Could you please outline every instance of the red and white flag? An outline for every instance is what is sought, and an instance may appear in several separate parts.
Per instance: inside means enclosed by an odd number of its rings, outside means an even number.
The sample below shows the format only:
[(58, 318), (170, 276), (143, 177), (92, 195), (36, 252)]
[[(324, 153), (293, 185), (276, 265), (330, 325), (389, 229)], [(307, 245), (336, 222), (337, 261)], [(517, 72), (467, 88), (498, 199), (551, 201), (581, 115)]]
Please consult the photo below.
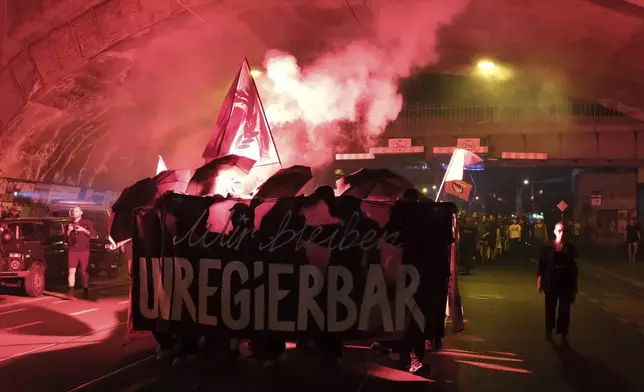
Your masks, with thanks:
[(469, 184), (461, 180), (456, 180), (450, 181), (444, 183), (444, 189), (447, 194), (450, 194), (455, 196), (462, 200), (469, 201), (470, 196), (472, 189), (472, 185)]
[(220, 110), (216, 126), (202, 156), (206, 162), (231, 154), (246, 157), (255, 161), (257, 166), (263, 166), (275, 164), (281, 164), (268, 122), (265, 115), (258, 91), (250, 71), (249, 62), (245, 59), (237, 75), (232, 84)]
[(160, 155), (159, 156), (156, 172), (156, 176), (157, 175), (162, 172), (168, 170), (166, 165), (164, 161)]
[(445, 176), (443, 181), (445, 182), (459, 180), (463, 180), (463, 173), (465, 168), (472, 165), (482, 162), (483, 160), (473, 152), (463, 149), (455, 149), (449, 162)]

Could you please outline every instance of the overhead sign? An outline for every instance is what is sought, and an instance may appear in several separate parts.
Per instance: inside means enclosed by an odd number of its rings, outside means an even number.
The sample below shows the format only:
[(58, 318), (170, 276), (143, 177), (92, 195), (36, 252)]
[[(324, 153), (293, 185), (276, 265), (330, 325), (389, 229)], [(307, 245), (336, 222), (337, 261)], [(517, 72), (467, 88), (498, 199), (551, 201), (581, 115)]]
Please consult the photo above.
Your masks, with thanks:
[(557, 204), (557, 208), (562, 212), (566, 210), (568, 206), (566, 202), (562, 200)]
[(370, 153), (348, 153), (346, 154), (335, 154), (335, 159), (338, 160), (360, 160), (371, 159), (375, 159), (375, 155)]
[(480, 148), (481, 147), (479, 138), (461, 138), (457, 139), (457, 148), (464, 149), (476, 153)]
[(593, 193), (591, 196), (591, 206), (596, 207), (601, 207), (603, 199), (603, 195), (600, 193)]
[[(433, 147), (432, 150), (433, 154), (442, 155), (446, 155), (451, 154), (453, 153), (455, 149), (460, 148), (458, 147)], [(468, 150), (472, 152), (473, 152), (477, 154), (487, 154), (488, 152), (488, 147), (486, 146), (480, 146), (474, 150)]]
[(512, 152), (502, 152), (502, 158), (505, 159), (515, 159), (538, 160), (547, 160), (547, 154), (545, 153), (534, 153)]
[(388, 139), (388, 147), (391, 148), (408, 148), (412, 147), (412, 142), (411, 138), (392, 138)]
[(413, 146), (411, 147), (371, 147), (368, 153), (375, 154), (396, 154), (417, 153), (424, 153), (424, 146)]

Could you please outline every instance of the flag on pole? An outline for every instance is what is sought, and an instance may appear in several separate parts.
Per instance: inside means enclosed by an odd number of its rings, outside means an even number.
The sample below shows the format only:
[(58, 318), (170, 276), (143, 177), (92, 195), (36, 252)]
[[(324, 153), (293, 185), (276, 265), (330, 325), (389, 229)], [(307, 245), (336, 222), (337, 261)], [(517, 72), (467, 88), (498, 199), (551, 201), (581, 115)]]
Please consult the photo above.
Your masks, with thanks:
[(225, 156), (233, 154), (254, 160), (257, 166), (262, 166), (276, 164), (281, 164), (268, 122), (266, 118), (259, 94), (250, 71), (250, 67), (246, 58), (241, 66), (239, 71), (230, 88), (219, 113), (215, 128), (202, 156), (206, 162)]
[(465, 168), (483, 161), (479, 156), (472, 152), (464, 149), (460, 149), (456, 148), (452, 155), (445, 174), (438, 191), (436, 195), (436, 201), (438, 201), (442, 190), (446, 183), (453, 181), (462, 181)]
[(472, 189), (472, 185), (469, 184), (461, 180), (452, 180), (454, 181), (449, 181), (445, 183), (444, 188), (446, 193), (457, 197), (465, 201), (469, 201), (470, 196)]
[(157, 175), (162, 172), (168, 170), (166, 165), (162, 157), (159, 154), (159, 157), (156, 171), (156, 175)]
[(482, 162), (483, 160), (473, 152), (463, 149), (455, 149), (449, 162), (447, 170), (445, 175), (444, 182), (453, 181), (462, 181), (464, 169), (475, 164)]

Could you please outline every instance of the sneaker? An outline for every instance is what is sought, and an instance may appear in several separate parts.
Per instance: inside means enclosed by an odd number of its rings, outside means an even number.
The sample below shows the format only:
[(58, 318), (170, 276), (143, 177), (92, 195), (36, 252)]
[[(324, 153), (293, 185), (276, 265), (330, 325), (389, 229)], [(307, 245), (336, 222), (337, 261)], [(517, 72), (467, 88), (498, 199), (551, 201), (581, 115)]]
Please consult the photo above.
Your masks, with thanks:
[(74, 299), (75, 297), (75, 293), (74, 288), (69, 288), (68, 292), (67, 293), (67, 297), (70, 299)]
[(416, 358), (412, 358), (408, 370), (411, 373), (416, 373), (420, 370), (421, 370), (423, 366), (423, 362), (420, 359)]
[(83, 297), (81, 297), (85, 300), (89, 300), (89, 291), (86, 287), (83, 291)]

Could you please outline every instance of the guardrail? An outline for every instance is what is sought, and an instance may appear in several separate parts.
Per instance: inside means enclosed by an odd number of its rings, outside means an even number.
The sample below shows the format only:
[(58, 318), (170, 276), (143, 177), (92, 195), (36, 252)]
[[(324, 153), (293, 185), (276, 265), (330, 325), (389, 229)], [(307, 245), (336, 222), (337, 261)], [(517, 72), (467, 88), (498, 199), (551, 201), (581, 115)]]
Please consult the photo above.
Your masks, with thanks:
[(405, 106), (398, 117), (398, 121), (425, 122), (443, 122), (451, 120), (455, 122), (470, 119), (475, 119), (479, 121), (498, 121), (514, 119), (533, 120), (539, 119), (548, 120), (560, 120), (573, 117), (586, 118), (625, 117), (623, 113), (593, 103), (573, 102), (559, 102), (559, 103), (523, 105), (492, 105), (478, 106), (413, 104)]

